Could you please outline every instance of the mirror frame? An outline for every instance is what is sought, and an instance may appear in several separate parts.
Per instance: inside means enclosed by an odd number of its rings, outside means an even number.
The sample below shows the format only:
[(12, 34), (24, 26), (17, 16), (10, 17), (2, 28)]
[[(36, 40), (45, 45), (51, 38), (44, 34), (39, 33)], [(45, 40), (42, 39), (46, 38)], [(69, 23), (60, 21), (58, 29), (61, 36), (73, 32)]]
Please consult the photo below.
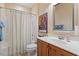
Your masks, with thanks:
[(54, 29), (55, 23), (55, 6), (60, 5), (58, 4), (63, 4), (61, 3), (57, 3), (57, 4), (53, 6), (53, 30), (56, 31), (74, 31), (74, 11), (75, 13), (74, 8), (74, 3), (69, 3), (73, 5), (72, 12), (72, 17), (73, 15), (72, 20), (72, 30), (56, 30)]

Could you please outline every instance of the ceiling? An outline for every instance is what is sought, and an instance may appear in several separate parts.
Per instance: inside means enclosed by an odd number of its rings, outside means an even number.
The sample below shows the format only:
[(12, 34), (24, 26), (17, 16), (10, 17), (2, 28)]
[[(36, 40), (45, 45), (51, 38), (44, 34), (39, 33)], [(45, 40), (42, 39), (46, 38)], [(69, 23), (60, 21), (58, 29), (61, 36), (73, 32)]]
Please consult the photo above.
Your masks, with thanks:
[(26, 8), (34, 8), (35, 6), (36, 10), (38, 10), (39, 13), (43, 12), (47, 7), (48, 9), (48, 6), (52, 3), (17, 3), (17, 4), (22, 6)]
[(23, 6), (27, 8), (33, 8), (31, 7), (35, 4), (31, 3), (16, 3), (19, 5)]
[(23, 6), (27, 8), (31, 8), (35, 6), (38, 6), (40, 8), (48, 7), (50, 3), (16, 3), (19, 5)]

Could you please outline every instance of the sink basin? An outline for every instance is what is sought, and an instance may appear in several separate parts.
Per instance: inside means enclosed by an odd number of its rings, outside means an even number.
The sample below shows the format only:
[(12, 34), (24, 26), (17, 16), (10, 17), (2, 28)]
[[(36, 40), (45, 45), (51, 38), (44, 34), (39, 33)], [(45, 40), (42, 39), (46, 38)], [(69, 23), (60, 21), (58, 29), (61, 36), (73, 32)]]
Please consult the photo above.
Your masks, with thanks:
[(47, 39), (51, 39), (49, 40), (54, 39), (59, 40), (57, 39), (59, 38), (50, 36), (46, 36), (42, 38)]
[(79, 41), (74, 40), (70, 40), (69, 42), (65, 40), (63, 40), (51, 39), (51, 43), (53, 41), (60, 44), (71, 45), (72, 46), (73, 45), (74, 46), (79, 45)]
[(66, 41), (57, 39), (53, 39), (49, 40), (52, 42), (52, 41), (57, 43), (64, 44), (68, 44)]
[(55, 38), (49, 37), (51, 38), (47, 38), (48, 41), (53, 42), (60, 44), (70, 45), (74, 44), (76, 44), (74, 45), (79, 44), (79, 42), (75, 41), (71, 41), (67, 42), (66, 40), (62, 40)]
[(66, 44), (68, 43), (63, 40), (58, 39), (57, 37), (47, 36), (42, 38), (46, 39), (48, 41), (53, 42), (65, 44)]
[(62, 44), (68, 45), (72, 45), (73, 43), (74, 46), (79, 45), (79, 41), (73, 40), (68, 41), (70, 42), (66, 41), (66, 38), (65, 40), (61, 40), (56, 37), (49, 36), (46, 36), (42, 38), (47, 40), (47, 41), (52, 43), (52, 42), (60, 44), (64, 45)]
[(71, 40), (70, 42), (66, 42), (71, 45), (72, 45), (72, 44), (76, 46), (77, 45), (79, 45), (79, 41)]

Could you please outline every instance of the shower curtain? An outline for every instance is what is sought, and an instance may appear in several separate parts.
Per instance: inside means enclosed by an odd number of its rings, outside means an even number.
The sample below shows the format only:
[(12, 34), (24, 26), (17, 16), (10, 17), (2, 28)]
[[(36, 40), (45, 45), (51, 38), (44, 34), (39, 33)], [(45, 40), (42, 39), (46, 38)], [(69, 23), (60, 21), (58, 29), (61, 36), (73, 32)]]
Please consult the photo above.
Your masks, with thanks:
[[(33, 41), (36, 40), (37, 34), (37, 16), (31, 13), (29, 13), (22, 11), (11, 9), (4, 8), (0, 8), (0, 20), (3, 20), (6, 26), (5, 27), (4, 32), (3, 30), (4, 34), (4, 38), (2, 42), (4, 43), (0, 44), (3, 46), (5, 44), (7, 48), (3, 49), (7, 51), (5, 53), (7, 53), (2, 55), (6, 55), (13, 56), (19, 55), (17, 56), (22, 55), (26, 52), (27, 44), (29, 44)], [(0, 48), (1, 50), (1, 46)], [(5, 52), (1, 52), (3, 53)]]

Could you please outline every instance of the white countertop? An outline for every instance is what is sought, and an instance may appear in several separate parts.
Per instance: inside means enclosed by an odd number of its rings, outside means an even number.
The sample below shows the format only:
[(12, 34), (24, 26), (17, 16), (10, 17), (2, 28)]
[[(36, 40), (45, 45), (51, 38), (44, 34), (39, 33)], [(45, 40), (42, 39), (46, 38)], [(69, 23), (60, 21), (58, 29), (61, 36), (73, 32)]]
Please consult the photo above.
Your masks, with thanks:
[(55, 37), (38, 37), (38, 39), (39, 39), (46, 42), (56, 46), (61, 48), (74, 54), (79, 55), (79, 41), (74, 40), (69, 42), (64, 41), (66, 40), (61, 40)]

